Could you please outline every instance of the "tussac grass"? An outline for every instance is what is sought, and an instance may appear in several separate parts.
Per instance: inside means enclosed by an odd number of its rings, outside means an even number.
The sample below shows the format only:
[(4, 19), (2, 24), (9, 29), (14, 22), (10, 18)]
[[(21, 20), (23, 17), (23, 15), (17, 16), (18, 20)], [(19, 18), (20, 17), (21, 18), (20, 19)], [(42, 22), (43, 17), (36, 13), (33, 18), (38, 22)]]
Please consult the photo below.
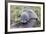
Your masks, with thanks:
[(21, 14), (22, 10), (22, 9), (27, 8), (34, 10), (38, 17), (38, 19), (37, 23), (38, 21), (37, 26), (40, 26), (41, 22), (41, 10), (40, 6), (22, 6), (18, 5), (20, 6), (16, 5), (11, 5), (10, 8), (10, 19), (18, 22), (17, 23), (21, 22), (20, 21), (20, 18), (18, 16)]

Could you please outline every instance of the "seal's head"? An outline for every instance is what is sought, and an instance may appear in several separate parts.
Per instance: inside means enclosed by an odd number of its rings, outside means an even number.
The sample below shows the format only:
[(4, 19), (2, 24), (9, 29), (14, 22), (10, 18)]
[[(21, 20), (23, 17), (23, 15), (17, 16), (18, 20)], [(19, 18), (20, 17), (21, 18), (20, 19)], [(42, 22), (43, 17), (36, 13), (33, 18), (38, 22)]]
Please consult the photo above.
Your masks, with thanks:
[(23, 12), (22, 14), (21, 12), (21, 21), (22, 23), (26, 23), (29, 19), (29, 16), (27, 12)]

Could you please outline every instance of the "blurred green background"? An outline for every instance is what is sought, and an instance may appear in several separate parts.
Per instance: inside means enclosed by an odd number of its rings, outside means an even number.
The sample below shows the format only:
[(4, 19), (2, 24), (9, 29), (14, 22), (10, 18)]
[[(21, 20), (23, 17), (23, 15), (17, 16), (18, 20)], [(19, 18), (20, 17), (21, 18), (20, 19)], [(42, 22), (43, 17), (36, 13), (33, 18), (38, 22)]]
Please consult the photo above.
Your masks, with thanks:
[(34, 10), (38, 17), (39, 22), (38, 20), (39, 23), (36, 24), (40, 25), (41, 21), (41, 7), (39, 6), (27, 6), (15, 5), (11, 5), (10, 8), (10, 19), (13, 20), (18, 21), (19, 23), (20, 19), (18, 16), (21, 14), (22, 10), (26, 8)]

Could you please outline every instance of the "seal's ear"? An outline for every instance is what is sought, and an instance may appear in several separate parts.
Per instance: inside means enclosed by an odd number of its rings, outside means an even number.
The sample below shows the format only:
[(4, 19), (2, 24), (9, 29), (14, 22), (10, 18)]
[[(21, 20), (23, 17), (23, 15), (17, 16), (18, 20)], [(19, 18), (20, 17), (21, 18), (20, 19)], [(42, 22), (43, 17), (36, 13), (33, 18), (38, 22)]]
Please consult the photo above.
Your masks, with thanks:
[(37, 17), (36, 19), (37, 23), (39, 21)]
[(37, 17), (36, 22), (37, 20), (37, 25), (41, 24), (40, 23), (40, 21)]
[(38, 18), (35, 19), (38, 20)]

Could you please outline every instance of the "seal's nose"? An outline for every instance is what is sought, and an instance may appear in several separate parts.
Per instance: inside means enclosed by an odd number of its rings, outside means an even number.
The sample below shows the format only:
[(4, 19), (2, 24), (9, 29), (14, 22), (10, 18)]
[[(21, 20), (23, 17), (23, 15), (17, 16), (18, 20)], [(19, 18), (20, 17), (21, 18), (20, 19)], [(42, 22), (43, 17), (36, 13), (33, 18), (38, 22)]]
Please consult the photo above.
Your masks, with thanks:
[(28, 21), (24, 20), (21, 20), (21, 23), (26, 23)]

